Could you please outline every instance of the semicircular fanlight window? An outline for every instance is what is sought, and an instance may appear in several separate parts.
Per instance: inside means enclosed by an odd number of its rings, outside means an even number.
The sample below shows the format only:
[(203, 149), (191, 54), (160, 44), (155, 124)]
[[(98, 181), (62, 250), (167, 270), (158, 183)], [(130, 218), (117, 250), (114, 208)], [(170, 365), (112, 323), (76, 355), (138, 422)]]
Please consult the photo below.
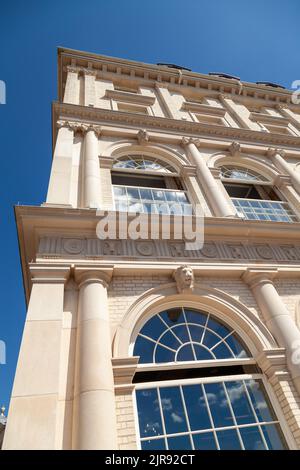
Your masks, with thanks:
[(133, 351), (134, 356), (140, 356), (140, 363), (157, 363), (212, 360), (240, 358), (250, 357), (249, 353), (238, 337), (233, 329), (224, 325), (217, 319), (213, 316), (207, 313), (194, 310), (187, 308), (177, 308), (161, 312), (150, 319), (143, 327), (138, 334)]

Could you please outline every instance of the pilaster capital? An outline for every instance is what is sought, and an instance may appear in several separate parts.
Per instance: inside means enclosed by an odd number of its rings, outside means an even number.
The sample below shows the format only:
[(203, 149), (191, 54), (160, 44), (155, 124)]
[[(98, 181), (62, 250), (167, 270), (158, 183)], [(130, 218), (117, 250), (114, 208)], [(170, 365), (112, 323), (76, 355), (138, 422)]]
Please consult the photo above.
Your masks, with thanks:
[(77, 73), (77, 75), (80, 71), (80, 67), (78, 67), (74, 65), (68, 65), (64, 68), (64, 72), (65, 71), (72, 73)]
[(149, 142), (150, 138), (149, 133), (144, 129), (140, 129), (137, 134), (136, 137), (140, 145), (147, 144)]
[(197, 167), (193, 165), (186, 165), (181, 168), (180, 176), (185, 177), (193, 176), (197, 176)]
[(181, 144), (184, 147), (190, 145), (188, 144), (193, 144), (198, 148), (201, 144), (201, 140), (196, 138), (188, 137), (184, 137), (186, 136), (182, 137)]
[(283, 188), (292, 184), (291, 179), (291, 177), (287, 175), (283, 175), (279, 174), (281, 175), (277, 175), (274, 181), (274, 185), (280, 189), (281, 188)]
[(241, 278), (245, 283), (249, 285), (250, 288), (253, 288), (259, 285), (262, 285), (268, 283), (268, 284), (272, 283), (273, 279), (278, 275), (278, 269), (276, 268), (267, 270), (263, 269), (256, 268), (256, 269), (249, 268), (242, 274)]
[(56, 265), (47, 265), (31, 263), (29, 265), (29, 269), (31, 277), (32, 284), (41, 283), (50, 284), (65, 284), (69, 277), (70, 273), (71, 265), (66, 266)]
[(240, 143), (236, 141), (234, 141), (229, 145), (228, 149), (229, 153), (234, 157), (239, 156), (242, 150), (241, 147)]
[(99, 158), (100, 162), (100, 168), (111, 169), (113, 165), (114, 159), (114, 157), (112, 156), (101, 155)]
[(125, 394), (131, 394), (134, 389), (133, 378), (137, 369), (139, 358), (137, 355), (132, 357), (116, 358), (112, 358), (113, 373), (114, 377), (115, 391), (116, 395), (120, 394), (124, 395)]
[(269, 380), (274, 380), (275, 378), (280, 379), (287, 377), (289, 373), (287, 367), (286, 351), (285, 348), (273, 348), (275, 349), (270, 349), (259, 352), (255, 359), (258, 365)]
[(85, 75), (92, 76), (96, 77), (97, 75), (97, 71), (91, 68), (85, 68), (83, 69), (82, 70), (83, 74)]
[(157, 81), (155, 83), (155, 89), (159, 89), (163, 88), (168, 89), (169, 86), (168, 83)]
[(210, 171), (212, 175), (215, 179), (221, 179), (221, 169), (219, 168), (209, 168)]
[(231, 95), (224, 93), (219, 93), (218, 96), (219, 100), (223, 101), (224, 100), (233, 98), (231, 96)]
[(284, 150), (282, 149), (272, 148), (268, 148), (266, 152), (267, 157), (272, 158), (277, 155), (279, 155), (283, 158), (284, 158), (286, 154)]
[(99, 268), (92, 266), (75, 266), (74, 275), (76, 283), (77, 282), (79, 289), (84, 285), (91, 283), (100, 283), (103, 287), (107, 288), (111, 280), (113, 272), (113, 267), (103, 267)]

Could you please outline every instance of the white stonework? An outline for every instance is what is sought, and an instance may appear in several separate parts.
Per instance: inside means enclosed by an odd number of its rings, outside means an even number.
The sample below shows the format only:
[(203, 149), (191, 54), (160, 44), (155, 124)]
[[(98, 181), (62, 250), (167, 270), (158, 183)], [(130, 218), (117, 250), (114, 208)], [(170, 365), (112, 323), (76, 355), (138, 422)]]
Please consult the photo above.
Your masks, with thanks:
[[(151, 316), (169, 308), (180, 307), (199, 309), (211, 313), (236, 330), (252, 354), (251, 364), (259, 366), (289, 449), (300, 449), (300, 366), (292, 358), (294, 345), (290, 341), (300, 341), (300, 169), (300, 128), (299, 107), (291, 102), (291, 93), (287, 90), (196, 73), (164, 66), (152, 65), (59, 48), (58, 53), (58, 102), (53, 103), (53, 160), (46, 201), (40, 207), (16, 206), (16, 216), (25, 289), (28, 309), (3, 444), (3, 449), (140, 449), (134, 375), (144, 368), (133, 355), (133, 345), (140, 329)], [(203, 248), (187, 252), (183, 239), (99, 240), (96, 235), (97, 209), (115, 209), (114, 188), (117, 180), (135, 173), (113, 165), (128, 155), (157, 160), (173, 170), (159, 175), (166, 183), (166, 189), (184, 192), (192, 206), (201, 205), (205, 218)], [(250, 170), (262, 178), (255, 187), (264, 202), (275, 201), (289, 213), (290, 220), (264, 220), (244, 215), (227, 187), (236, 183), (222, 174), (221, 167), (240, 168)], [(143, 178), (152, 178), (156, 174), (148, 168), (143, 173)]]

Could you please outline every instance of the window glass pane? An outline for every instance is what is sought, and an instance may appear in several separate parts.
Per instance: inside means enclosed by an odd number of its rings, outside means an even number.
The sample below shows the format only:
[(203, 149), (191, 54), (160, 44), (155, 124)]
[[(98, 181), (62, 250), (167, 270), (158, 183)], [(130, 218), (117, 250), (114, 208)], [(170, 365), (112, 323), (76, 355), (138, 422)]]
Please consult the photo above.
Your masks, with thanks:
[(216, 321), (211, 317), (210, 317), (207, 324), (208, 328), (209, 328), (215, 332), (222, 337), (224, 337), (228, 335), (232, 330), (226, 327), (222, 324), (217, 321)]
[(230, 426), (234, 424), (233, 420), (228, 403), (222, 383), (214, 383), (210, 384), (205, 384), (204, 386), (208, 401), (213, 420), (216, 427), (221, 427)]
[(247, 450), (266, 450), (263, 440), (258, 427), (254, 426), (250, 427), (240, 428), (240, 432), (243, 442), (246, 451)]
[(164, 439), (153, 439), (149, 440), (146, 440), (141, 442), (142, 451), (143, 450), (165, 450), (166, 448)]
[(184, 325), (179, 325), (171, 328), (174, 333), (179, 339), (183, 343), (189, 342), (190, 340), (188, 333), (187, 327), (184, 323)]
[(245, 389), (244, 385), (242, 381), (236, 381), (234, 382), (225, 382), (225, 386), (229, 397), (237, 423), (238, 424), (248, 424), (256, 422), (255, 417), (252, 411)]
[(177, 308), (175, 309), (171, 309), (167, 311), (163, 312), (162, 312), (159, 314), (168, 325), (172, 326), (179, 323), (185, 323), (185, 320), (183, 314), (183, 309), (181, 308)]
[(273, 424), (271, 425), (262, 425), (261, 427), (268, 446), (269, 450), (282, 450), (287, 449), (287, 447), (283, 436), (278, 424)]
[(250, 397), (259, 421), (264, 422), (272, 421), (276, 420), (274, 412), (267, 396), (264, 390), (263, 383), (259, 380), (246, 380), (245, 383), (247, 387)]
[(186, 318), (188, 323), (194, 323), (199, 324), (204, 326), (206, 324), (207, 318), (207, 314), (187, 309), (184, 309), (185, 311)]
[(186, 406), (190, 425), (191, 431), (206, 429), (211, 429), (211, 424), (208, 413), (207, 408), (202, 389), (201, 384), (195, 385), (182, 386)]
[(214, 436), (212, 432), (208, 433), (194, 434), (193, 436), (194, 446), (196, 450), (217, 450), (217, 447), (216, 442)]
[(135, 356), (140, 356), (139, 364), (140, 363), (152, 363), (153, 361), (153, 350), (155, 345), (156, 344), (146, 339), (140, 336), (138, 336), (135, 343), (133, 354)]
[(192, 449), (191, 442), (189, 435), (182, 435), (184, 436), (169, 437), (168, 440), (168, 448), (171, 450), (188, 450)]
[(128, 198), (132, 200), (137, 200), (137, 199), (139, 200), (140, 198), (138, 189), (132, 188), (127, 187), (127, 190)]
[(233, 429), (229, 430), (217, 431), (217, 437), (219, 442), (220, 450), (239, 450), (242, 448), (238, 437), (237, 431)]
[(215, 345), (220, 341), (220, 338), (213, 333), (207, 330), (206, 329), (203, 341), (203, 345), (204, 343), (209, 349), (213, 347)]
[(211, 360), (215, 359), (212, 353), (208, 350), (202, 346), (195, 344), (194, 345), (194, 349), (196, 356), (197, 360)]
[(183, 432), (188, 430), (182, 401), (179, 387), (168, 387), (160, 389), (160, 394), (165, 424), (166, 430), (168, 434)]
[(232, 353), (228, 348), (225, 343), (220, 343), (219, 345), (212, 349), (212, 351), (218, 360), (219, 359), (226, 359), (234, 357)]
[(248, 357), (249, 357), (247, 351), (244, 349), (239, 340), (236, 339), (235, 335), (230, 335), (226, 340), (226, 342), (232, 350), (235, 356), (239, 358)]
[(157, 389), (147, 389), (145, 390), (138, 390), (136, 393), (137, 407), (138, 411), (139, 423), (140, 436), (143, 437), (159, 435), (163, 434), (162, 430), (161, 415), (160, 415), (158, 399)]
[(200, 343), (203, 335), (203, 331), (204, 331), (203, 327), (199, 326), (197, 326), (189, 324), (189, 326), (188, 326), (191, 336), (192, 340), (196, 342)]
[(181, 344), (178, 340), (175, 335), (170, 332), (172, 331), (167, 330), (159, 340), (160, 344), (168, 346), (168, 347), (173, 349), (176, 350), (181, 346)]
[(156, 339), (165, 331), (166, 327), (165, 325), (157, 315), (153, 317), (144, 325), (144, 326), (141, 331), (142, 334), (154, 339)]
[(159, 201), (164, 201), (165, 199), (165, 193), (164, 191), (156, 190), (152, 190), (152, 192), (154, 200)]
[(153, 200), (152, 195), (152, 191), (149, 189), (142, 189), (141, 187), (140, 191), (140, 195), (143, 200), (151, 201)]
[(194, 361), (195, 359), (195, 358), (191, 344), (186, 344), (180, 348), (177, 354), (176, 360), (179, 362), (184, 361)]
[(156, 349), (155, 356), (155, 361), (156, 363), (173, 362), (175, 361), (175, 352), (173, 352), (166, 348), (159, 345), (158, 345)]

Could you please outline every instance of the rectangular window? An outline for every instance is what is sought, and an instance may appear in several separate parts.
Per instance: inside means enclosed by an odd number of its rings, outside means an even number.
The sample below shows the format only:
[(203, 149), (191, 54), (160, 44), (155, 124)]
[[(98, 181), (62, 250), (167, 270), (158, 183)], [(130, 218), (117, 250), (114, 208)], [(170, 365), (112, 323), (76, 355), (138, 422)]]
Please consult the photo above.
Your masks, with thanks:
[(280, 198), (271, 186), (231, 183), (224, 183), (225, 188), (237, 210), (238, 214), (243, 218), (250, 220), (259, 220), (281, 222), (296, 222), (298, 221), (297, 217), (287, 203), (279, 200)]
[(280, 426), (261, 379), (246, 379), (220, 381), (208, 383), (186, 384), (140, 389), (136, 390), (136, 398), (139, 421), (139, 430), (142, 449), (212, 450), (283, 450), (288, 448)]
[(125, 103), (118, 103), (118, 110), (120, 111), (136, 113), (140, 114), (147, 115), (149, 114), (148, 110), (146, 106), (136, 105)]

